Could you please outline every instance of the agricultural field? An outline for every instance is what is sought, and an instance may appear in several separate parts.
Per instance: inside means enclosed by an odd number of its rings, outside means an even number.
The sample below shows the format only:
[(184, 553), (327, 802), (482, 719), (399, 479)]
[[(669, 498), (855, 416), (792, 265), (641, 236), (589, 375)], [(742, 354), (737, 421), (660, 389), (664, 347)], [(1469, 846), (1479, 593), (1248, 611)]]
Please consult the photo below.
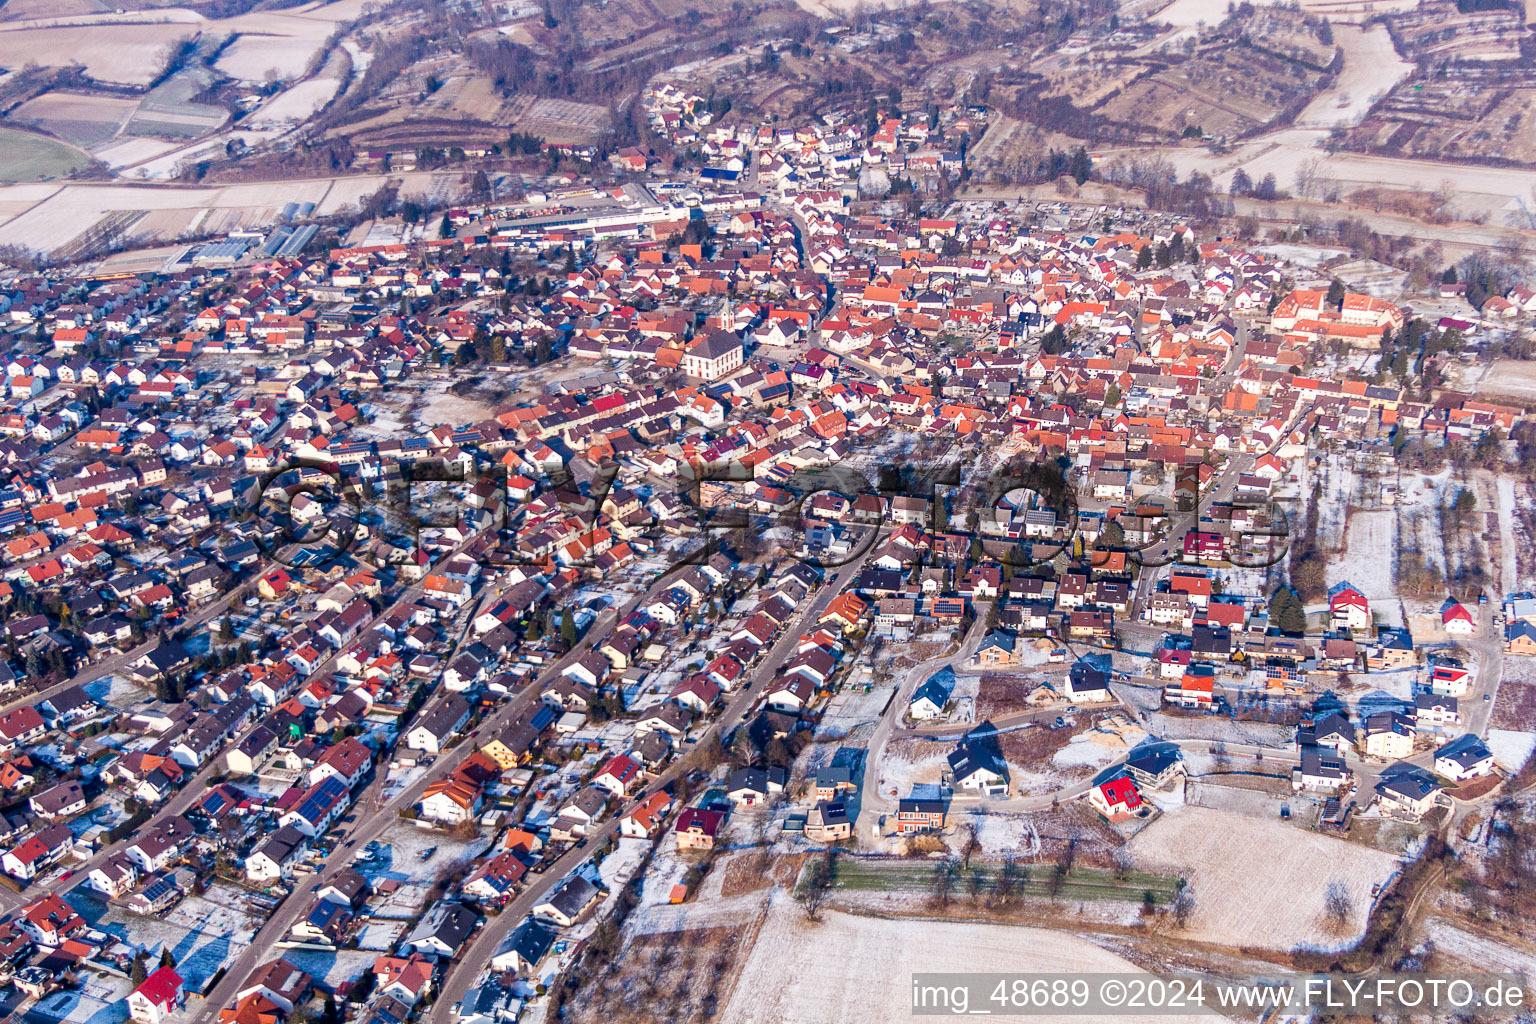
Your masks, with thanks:
[[(1190, 881), (1196, 906), (1188, 928), (1189, 938), (1223, 945), (1289, 949), (1301, 946), (1331, 948), (1347, 945), (1363, 933), (1371, 900), (1371, 886), (1386, 882), (1397, 869), (1399, 857), (1278, 821), (1191, 806), (1161, 816), (1128, 844), (1134, 864), (1139, 870), (1176, 872)], [(1325, 899), (1329, 885), (1337, 881), (1346, 888), (1350, 904), (1346, 923), (1335, 932), (1326, 920)], [(1285, 886), (1275, 885), (1275, 879), (1286, 879)]]
[(1477, 393), (1490, 399), (1504, 397), (1524, 401), (1536, 400), (1536, 361), (1526, 361), (1503, 359), (1491, 364), (1483, 374), (1477, 386)]
[(86, 154), (63, 143), (43, 136), (8, 128), (0, 128), (0, 181), (11, 182), (42, 181), (61, 177), (86, 164), (89, 158)]
[(196, 138), (218, 128), (230, 116), (225, 109), (210, 104), (194, 102), (193, 98), (211, 86), (214, 77), (203, 68), (179, 73), (146, 94), (124, 129), (127, 135), (169, 138)]
[(111, 143), (138, 108), (138, 101), (127, 97), (91, 95), (62, 91), (49, 91), (31, 99), (13, 109), (8, 116), (8, 120), (42, 130), (70, 144), (93, 151)]
[(606, 107), (566, 100), (540, 99), (517, 121), (516, 130), (537, 136), (551, 142), (580, 144), (594, 142), (609, 125), (609, 112)]
[(191, 36), (210, 42), (234, 35), (235, 39), (220, 55), (215, 68), (235, 79), (260, 84), (271, 70), (279, 80), (291, 80), (303, 74), (318, 51), (340, 24), (360, 17), (365, 6), (364, 0), (337, 0), (331, 3), (318, 2), (278, 11), (254, 11), (221, 20), (206, 19), (189, 10), (173, 9), (120, 16), (109, 13), (96, 17), (82, 17), (64, 25), (35, 26), (29, 23), (0, 23), (0, 65), (21, 67), (30, 61), (44, 66), (63, 67), (81, 63), (87, 76), (101, 83), (145, 87), (163, 70), (176, 45)]
[[(721, 1019), (732, 1024), (771, 1020), (790, 1024), (825, 1021), (829, 1007), (838, 1007), (837, 1018), (852, 1024), (880, 1024), (908, 1016), (911, 1006), (910, 973), (931, 971), (1100, 972), (1136, 970), (1131, 963), (1078, 937), (1054, 931), (988, 924), (869, 918), (830, 912), (819, 923), (810, 924), (788, 900), (775, 901), (756, 939)], [(1035, 1020), (1053, 1021), (1059, 1018), (1044, 1016)]]

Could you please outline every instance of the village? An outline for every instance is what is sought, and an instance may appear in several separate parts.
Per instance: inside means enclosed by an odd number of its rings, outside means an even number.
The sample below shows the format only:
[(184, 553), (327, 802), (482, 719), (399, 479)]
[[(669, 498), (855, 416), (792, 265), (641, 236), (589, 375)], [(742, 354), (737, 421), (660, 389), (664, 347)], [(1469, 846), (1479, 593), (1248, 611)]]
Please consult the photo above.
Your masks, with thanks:
[[(1047, 928), (1074, 914), (1097, 927), (1244, 951), (1347, 950), (1443, 846), (1475, 872), (1516, 846), (1536, 727), (1536, 568), (1526, 370), (1509, 352), (1536, 319), (1536, 292), (1522, 285), (1471, 296), (1455, 265), (1417, 291), (1392, 267), (1336, 247), (1198, 232), (1183, 216), (1101, 204), (953, 198), (965, 136), (989, 114), (963, 105), (784, 126), (715, 119), (704, 98), (663, 82), (645, 92), (646, 115), (679, 146), (702, 146), (703, 170), (664, 174), (640, 150), (619, 150), (603, 182), (553, 174), (507, 199), (452, 199), (430, 222), (373, 216), (321, 249), (309, 224), (0, 279), (6, 397), (0, 405), (0, 596), (7, 644), (0, 665), (0, 974), (8, 1010), (38, 1024), (493, 1023), (607, 1013), (664, 937), (744, 928), (787, 942), (875, 942), (845, 910), (952, 917), (966, 904)], [(712, 970), (709, 1004), (738, 1021), (773, 944), (666, 971)], [(1476, 950), (1489, 911), (1445, 896), (1431, 924)], [(786, 1020), (803, 1011), (814, 975), (774, 995)], [(1286, 884), (1258, 889), (1245, 874), (1263, 849)], [(857, 976), (823, 979), (851, 998)]]

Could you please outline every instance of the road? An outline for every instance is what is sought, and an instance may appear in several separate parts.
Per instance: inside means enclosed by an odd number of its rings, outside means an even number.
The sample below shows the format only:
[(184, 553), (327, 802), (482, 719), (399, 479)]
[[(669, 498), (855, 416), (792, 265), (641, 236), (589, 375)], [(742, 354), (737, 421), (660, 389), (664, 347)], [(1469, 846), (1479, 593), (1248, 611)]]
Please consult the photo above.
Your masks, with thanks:
[(883, 780), (879, 776), (879, 765), (891, 733), (900, 721), (915, 689), (934, 674), (948, 667), (960, 664), (971, 657), (987, 634), (986, 623), (987, 616), (981, 608), (977, 608), (974, 623), (956, 651), (929, 659), (908, 670), (879, 722), (866, 748), (863, 775), (858, 796), (859, 810), (854, 826), (854, 836), (870, 835), (882, 816), (896, 811), (896, 800), (886, 800), (881, 790)]
[[(506, 935), (561, 881), (617, 832), (620, 815), (616, 813), (588, 836), (586, 848), (570, 848), (530, 884), (495, 917), (490, 918), (448, 970), (430, 1014), (430, 1024), (453, 1024), (452, 1006), (459, 1003), (489, 962)], [(766, 688), (801, 637), (815, 623), (833, 597), (838, 594), (866, 563), (868, 555), (841, 567), (835, 576), (825, 581), (818, 595), (785, 629), (716, 720), (699, 739), (700, 746), (714, 735), (724, 735), (748, 717)], [(679, 758), (630, 802), (631, 806), (672, 785), (683, 774), (687, 758)], [(878, 550), (878, 539), (870, 551)]]
[[(232, 1002), (236, 991), (255, 967), (276, 955), (273, 947), (309, 907), (312, 894), (356, 857), (356, 851), (379, 837), (399, 819), (399, 812), (416, 804), (430, 785), (448, 776), (477, 749), (475, 735), (491, 736), (501, 731), (511, 719), (539, 700), (542, 689), (591, 648), (593, 640), (605, 636), (609, 626), (650, 598), (664, 591), (690, 565), (675, 565), (620, 610), (609, 609), (578, 644), (543, 671), (531, 685), (479, 723), (465, 740), (440, 754), (428, 772), (386, 801), (382, 798), (385, 778), (377, 774), (353, 802), (354, 823), (342, 829), (342, 837), (306, 883), (300, 881), (268, 919), (190, 1019), (190, 1024), (207, 1024), (220, 1008)], [(473, 536), (443, 558), (449, 557), (475, 542)], [(413, 587), (401, 599), (415, 595)], [(481, 603), (474, 602), (468, 615)]]

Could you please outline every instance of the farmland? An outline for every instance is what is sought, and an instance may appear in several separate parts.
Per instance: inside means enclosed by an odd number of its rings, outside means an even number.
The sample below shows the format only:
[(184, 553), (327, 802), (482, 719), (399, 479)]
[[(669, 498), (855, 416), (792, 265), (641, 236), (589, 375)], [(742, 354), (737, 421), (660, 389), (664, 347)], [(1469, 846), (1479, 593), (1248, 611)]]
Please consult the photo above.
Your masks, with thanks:
[[(871, 918), (828, 912), (819, 923), (811, 924), (786, 900), (775, 901), (721, 1018), (733, 1024), (771, 1020), (788, 1024), (828, 1020), (828, 1008), (837, 1007), (836, 1019), (855, 1024), (886, 1022), (907, 1017), (911, 1007), (910, 974), (914, 971), (1110, 972), (1135, 970), (1132, 964), (1084, 939), (1055, 931), (1002, 925)], [(1043, 1022), (1059, 1018), (1036, 1017)]]
[(22, 182), (46, 180), (63, 176), (86, 163), (88, 158), (85, 154), (58, 141), (43, 136), (8, 128), (0, 128), (0, 181)]
[[(1324, 920), (1324, 898), (1331, 882), (1343, 883), (1350, 897), (1349, 919), (1336, 938), (1343, 945), (1364, 931), (1372, 886), (1390, 879), (1400, 861), (1397, 856), (1272, 820), (1191, 806), (1162, 817), (1134, 838), (1129, 847), (1138, 870), (1176, 871), (1189, 879), (1196, 905), (1187, 930), (1190, 938), (1224, 945), (1285, 949), (1316, 942), (1328, 932)], [(1286, 880), (1282, 887), (1273, 883), (1280, 877)]]

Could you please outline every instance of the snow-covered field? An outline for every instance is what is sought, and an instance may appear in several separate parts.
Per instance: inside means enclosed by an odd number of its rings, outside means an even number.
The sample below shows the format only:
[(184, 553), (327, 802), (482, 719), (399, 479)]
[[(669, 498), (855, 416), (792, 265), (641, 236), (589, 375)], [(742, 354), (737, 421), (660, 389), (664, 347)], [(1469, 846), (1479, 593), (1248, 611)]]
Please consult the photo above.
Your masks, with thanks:
[(1372, 106), (1413, 70), (1414, 65), (1397, 55), (1389, 33), (1384, 25), (1376, 25), (1367, 30), (1345, 24), (1333, 28), (1335, 42), (1344, 52), (1344, 68), (1327, 89), (1318, 95), (1298, 116), (1295, 123), (1298, 127), (1328, 129), (1338, 126), (1351, 127), (1364, 118)]
[[(1385, 882), (1397, 868), (1396, 856), (1278, 822), (1193, 806), (1161, 816), (1128, 845), (1138, 869), (1175, 871), (1189, 880), (1197, 904), (1188, 929), (1189, 938), (1229, 945), (1290, 949), (1298, 946), (1332, 948), (1351, 943), (1363, 932), (1368, 914), (1371, 885)], [(1326, 928), (1324, 897), (1329, 885), (1337, 880), (1347, 887), (1352, 905), (1347, 928), (1335, 935)]]
[[(1135, 972), (1133, 964), (1080, 938), (1060, 932), (1002, 925), (868, 918), (827, 911), (820, 922), (811, 925), (790, 900), (777, 897), (721, 1018), (729, 1024), (819, 1024), (833, 1019), (848, 1024), (880, 1024), (909, 1018), (912, 1008), (912, 972)], [(1035, 1016), (1034, 1021), (1083, 1021), (1081, 1017)], [(1157, 1018), (1171, 1023), (1182, 1018), (1170, 1016)]]
[(1510, 730), (1493, 729), (1488, 732), (1486, 741), (1489, 749), (1493, 754), (1496, 763), (1508, 773), (1513, 774), (1523, 766), (1536, 748), (1536, 733)]
[(1347, 580), (1360, 590), (1373, 603), (1396, 598), (1393, 576), (1396, 546), (1396, 515), (1390, 510), (1356, 511), (1348, 522), (1345, 551), (1329, 561), (1328, 582)]
[(1536, 956), (1522, 950), (1510, 943), (1501, 942), (1466, 931), (1440, 918), (1431, 918), (1425, 930), (1425, 938), (1434, 943), (1437, 952), (1447, 954), (1481, 971), (1506, 972), (1528, 978), (1536, 975)]

